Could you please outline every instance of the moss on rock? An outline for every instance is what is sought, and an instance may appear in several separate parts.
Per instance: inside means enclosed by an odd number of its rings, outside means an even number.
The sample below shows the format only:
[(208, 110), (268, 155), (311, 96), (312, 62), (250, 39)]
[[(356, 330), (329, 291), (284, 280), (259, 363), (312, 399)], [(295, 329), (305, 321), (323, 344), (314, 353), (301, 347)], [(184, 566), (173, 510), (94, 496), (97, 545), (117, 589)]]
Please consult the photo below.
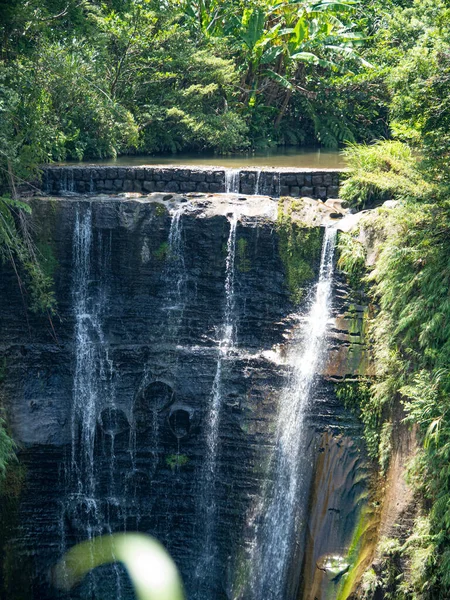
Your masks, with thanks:
[(320, 261), (323, 233), (322, 229), (317, 227), (310, 228), (292, 219), (292, 204), (285, 210), (286, 199), (280, 199), (277, 226), (279, 245), (279, 253), (285, 269), (286, 283), (289, 290), (292, 302), (299, 303), (304, 296), (307, 286), (315, 279)]

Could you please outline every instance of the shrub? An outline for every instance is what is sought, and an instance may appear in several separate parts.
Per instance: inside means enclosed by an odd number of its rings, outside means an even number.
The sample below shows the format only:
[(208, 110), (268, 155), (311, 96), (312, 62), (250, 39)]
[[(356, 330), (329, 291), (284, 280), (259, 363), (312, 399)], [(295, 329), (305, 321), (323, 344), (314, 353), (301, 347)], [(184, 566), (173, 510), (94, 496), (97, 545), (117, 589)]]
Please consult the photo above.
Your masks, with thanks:
[(418, 158), (407, 144), (395, 141), (381, 141), (370, 145), (349, 145), (344, 152), (351, 171), (350, 176), (343, 182), (339, 195), (352, 206), (361, 207), (374, 206), (390, 199), (399, 199), (423, 197), (429, 195), (433, 192), (433, 186), (423, 179), (418, 166)]

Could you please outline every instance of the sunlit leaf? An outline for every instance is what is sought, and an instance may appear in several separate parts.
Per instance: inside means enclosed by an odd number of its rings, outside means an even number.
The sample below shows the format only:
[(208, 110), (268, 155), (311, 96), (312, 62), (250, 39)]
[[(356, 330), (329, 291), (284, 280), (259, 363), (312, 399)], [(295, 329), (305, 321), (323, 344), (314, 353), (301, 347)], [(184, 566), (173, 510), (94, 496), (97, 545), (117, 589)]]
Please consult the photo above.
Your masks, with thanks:
[(70, 549), (54, 569), (53, 576), (53, 583), (60, 589), (69, 590), (81, 581), (89, 571), (99, 566), (115, 562), (122, 562), (127, 570), (137, 595), (138, 600), (184, 600), (184, 595), (181, 579), (174, 563), (162, 545), (154, 539), (144, 535), (135, 533), (127, 533), (99, 537), (81, 543)]

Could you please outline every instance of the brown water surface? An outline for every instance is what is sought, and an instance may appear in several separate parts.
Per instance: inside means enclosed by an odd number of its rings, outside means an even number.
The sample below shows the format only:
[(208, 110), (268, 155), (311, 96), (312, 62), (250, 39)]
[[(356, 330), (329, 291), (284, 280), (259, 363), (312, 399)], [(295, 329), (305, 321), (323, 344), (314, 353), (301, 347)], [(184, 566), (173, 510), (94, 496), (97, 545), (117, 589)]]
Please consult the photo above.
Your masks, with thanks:
[(90, 165), (110, 165), (125, 166), (158, 165), (214, 166), (234, 168), (261, 167), (271, 167), (318, 168), (322, 169), (333, 168), (346, 168), (346, 162), (341, 151), (317, 149), (303, 149), (295, 148), (281, 148), (251, 153), (237, 154), (224, 156), (200, 153), (182, 153), (174, 155), (158, 155), (124, 156), (114, 159), (59, 163), (61, 164), (85, 166)]

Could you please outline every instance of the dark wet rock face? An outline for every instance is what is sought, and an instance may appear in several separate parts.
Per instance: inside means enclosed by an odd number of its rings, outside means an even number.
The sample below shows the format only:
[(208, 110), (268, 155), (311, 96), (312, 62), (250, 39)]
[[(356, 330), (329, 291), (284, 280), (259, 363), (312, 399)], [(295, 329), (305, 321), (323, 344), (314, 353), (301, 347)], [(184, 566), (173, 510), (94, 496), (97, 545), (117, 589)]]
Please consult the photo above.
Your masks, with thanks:
[[(218, 600), (235, 597), (242, 589), (253, 531), (251, 516), (268, 474), (280, 390), (285, 386), (288, 367), (279, 359), (296, 321), (288, 293), (273, 219), (242, 217), (236, 226), (232, 314), (235, 341), (221, 360), (220, 405), (214, 483), (207, 496), (214, 511), (205, 513), (203, 468), (207, 452), (208, 412), (217, 371), (227, 299), (227, 260), (229, 256), (230, 220), (224, 215), (206, 215), (192, 205), (177, 218), (163, 204), (144, 199), (34, 199), (33, 214), (37, 244), (51, 259), (59, 314), (50, 322), (44, 316), (26, 315), (13, 271), (6, 265), (0, 266), (1, 320), (1, 354), (6, 357), (6, 374), (2, 389), (10, 425), (21, 448), (21, 459), (26, 468), (16, 528), (6, 536), (4, 530), (2, 595), (9, 600), (70, 598), (125, 599), (133, 598), (126, 574), (120, 566), (103, 567), (69, 595), (52, 588), (49, 572), (67, 547), (90, 536), (119, 531), (144, 531), (164, 542), (181, 570), (189, 598)], [(324, 462), (322, 447), (335, 448), (342, 435), (358, 440), (360, 428), (335, 397), (331, 365), (326, 366), (326, 377), (319, 377), (307, 415), (308, 431), (302, 441), (308, 460), (305, 481), (313, 484), (303, 495), (308, 500), (333, 487), (333, 473)], [(317, 510), (309, 508), (314, 524), (307, 529), (305, 553), (289, 568), (291, 598), (299, 594), (304, 564), (306, 580), (317, 586), (313, 564), (316, 558), (345, 548), (358, 513), (357, 498), (344, 494), (319, 503), (325, 512), (342, 511), (343, 526), (317, 524)], [(207, 564), (207, 580), (197, 570), (207, 534), (205, 520), (211, 518), (214, 535), (214, 564)], [(346, 490), (360, 474), (355, 464), (362, 460), (351, 452), (337, 473)], [(346, 314), (344, 294), (333, 308), (337, 316)], [(332, 345), (335, 351), (347, 342), (335, 335)], [(342, 377), (345, 362), (340, 359), (338, 376)]]

